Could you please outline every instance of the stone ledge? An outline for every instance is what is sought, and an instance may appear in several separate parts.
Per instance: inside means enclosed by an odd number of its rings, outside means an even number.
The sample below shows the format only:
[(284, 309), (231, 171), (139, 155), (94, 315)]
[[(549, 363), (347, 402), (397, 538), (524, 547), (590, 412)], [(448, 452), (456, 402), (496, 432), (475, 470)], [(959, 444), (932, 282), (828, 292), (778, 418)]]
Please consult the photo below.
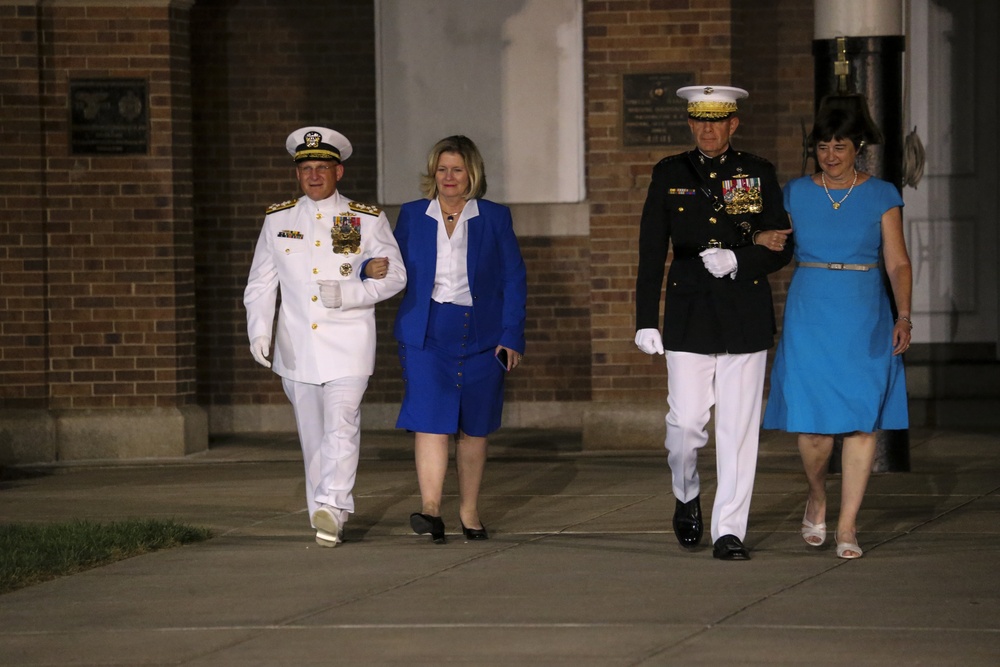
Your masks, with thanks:
[(0, 410), (0, 464), (48, 463), (57, 460), (57, 434), (56, 420), (53, 414), (45, 410)]
[[(663, 447), (665, 431), (664, 421), (666, 405), (657, 403), (641, 404), (578, 402), (507, 402), (504, 407), (503, 428), (544, 428), (582, 432), (583, 449), (657, 450)], [(252, 406), (213, 406), (209, 409), (212, 434), (257, 433), (294, 433), (296, 429), (291, 404)], [(390, 430), (394, 428), (400, 404), (362, 403), (362, 430)]]
[[(209, 411), (210, 433), (217, 434), (276, 432), (288, 433), (297, 431), (293, 411), (289, 403), (262, 405), (210, 406)], [(504, 407), (503, 426), (510, 428), (549, 428), (578, 431), (583, 427), (584, 415), (592, 403), (586, 402), (507, 402)], [(390, 430), (394, 428), (400, 407), (398, 403), (361, 403), (362, 430)]]
[(179, 457), (206, 450), (208, 446), (208, 422), (205, 410), (197, 405), (177, 408), (84, 410), (76, 411), (18, 410), (0, 410), (0, 464), (46, 463), (60, 461), (106, 460)]
[(593, 402), (587, 404), (583, 421), (582, 445), (584, 450), (657, 450), (664, 448), (666, 403), (645, 403)]

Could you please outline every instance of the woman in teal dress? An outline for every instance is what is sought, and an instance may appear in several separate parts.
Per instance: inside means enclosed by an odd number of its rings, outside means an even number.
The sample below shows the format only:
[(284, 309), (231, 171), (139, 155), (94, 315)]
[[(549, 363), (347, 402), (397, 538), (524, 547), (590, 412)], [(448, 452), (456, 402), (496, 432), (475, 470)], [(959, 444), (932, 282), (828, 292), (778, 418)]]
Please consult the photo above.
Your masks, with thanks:
[[(856, 521), (875, 456), (877, 429), (907, 429), (908, 417), (902, 355), (910, 345), (912, 323), (910, 319), (912, 274), (902, 229), (902, 199), (894, 185), (855, 169), (855, 158), (864, 147), (867, 125), (862, 117), (840, 108), (821, 111), (811, 135), (820, 172), (793, 180), (784, 187), (784, 202), (792, 221), (797, 266), (788, 290), (783, 328), (772, 370), (770, 394), (762, 426), (796, 433), (809, 488), (801, 534), (808, 545), (819, 547), (826, 541), (826, 478), (835, 435), (843, 434), (841, 503), (836, 535), (838, 558), (859, 558), (864, 553), (858, 543)], [(880, 270), (880, 254), (889, 280), (898, 315), (894, 320)], [(755, 241), (768, 244), (770, 236)]]

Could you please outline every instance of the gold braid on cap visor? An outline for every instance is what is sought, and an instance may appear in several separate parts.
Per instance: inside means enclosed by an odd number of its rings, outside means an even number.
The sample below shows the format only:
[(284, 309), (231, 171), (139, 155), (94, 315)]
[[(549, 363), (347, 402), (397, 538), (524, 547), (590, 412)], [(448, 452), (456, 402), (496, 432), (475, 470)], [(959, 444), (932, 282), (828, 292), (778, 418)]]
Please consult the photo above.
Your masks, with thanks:
[(689, 104), (687, 110), (689, 115), (696, 118), (713, 119), (718, 119), (723, 118), (737, 111), (737, 106), (735, 102), (705, 101), (694, 102)]
[(294, 158), (295, 162), (307, 160), (340, 160), (340, 154), (338, 151), (319, 148), (313, 149), (305, 149), (296, 151)]

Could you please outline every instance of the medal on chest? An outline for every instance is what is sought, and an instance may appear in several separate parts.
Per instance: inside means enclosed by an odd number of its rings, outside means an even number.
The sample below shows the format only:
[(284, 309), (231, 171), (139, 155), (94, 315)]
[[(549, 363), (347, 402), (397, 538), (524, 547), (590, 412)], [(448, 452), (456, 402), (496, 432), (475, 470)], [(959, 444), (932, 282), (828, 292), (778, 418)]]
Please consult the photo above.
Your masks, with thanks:
[(742, 174), (736, 174), (734, 178), (722, 182), (723, 198), (725, 205), (726, 212), (730, 214), (759, 213), (763, 210), (761, 191), (761, 179), (757, 177), (752, 177)]
[(334, 217), (334, 221), (331, 231), (334, 253), (346, 256), (360, 253), (361, 235), (361, 221), (359, 216), (352, 216), (348, 213), (343, 213)]

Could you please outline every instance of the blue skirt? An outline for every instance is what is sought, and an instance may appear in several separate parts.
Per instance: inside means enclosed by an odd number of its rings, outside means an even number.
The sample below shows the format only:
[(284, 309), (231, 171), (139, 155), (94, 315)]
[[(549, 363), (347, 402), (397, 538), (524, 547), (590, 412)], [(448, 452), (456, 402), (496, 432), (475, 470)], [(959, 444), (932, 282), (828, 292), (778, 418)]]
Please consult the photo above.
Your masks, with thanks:
[(473, 307), (431, 302), (427, 334), (423, 349), (399, 343), (399, 355), (404, 385), (404, 395), (396, 427), (415, 432), (442, 434), (454, 434), (461, 431), (471, 436), (484, 437), (501, 426), (505, 369), (495, 360), (494, 347), (481, 351), (475, 339)]

